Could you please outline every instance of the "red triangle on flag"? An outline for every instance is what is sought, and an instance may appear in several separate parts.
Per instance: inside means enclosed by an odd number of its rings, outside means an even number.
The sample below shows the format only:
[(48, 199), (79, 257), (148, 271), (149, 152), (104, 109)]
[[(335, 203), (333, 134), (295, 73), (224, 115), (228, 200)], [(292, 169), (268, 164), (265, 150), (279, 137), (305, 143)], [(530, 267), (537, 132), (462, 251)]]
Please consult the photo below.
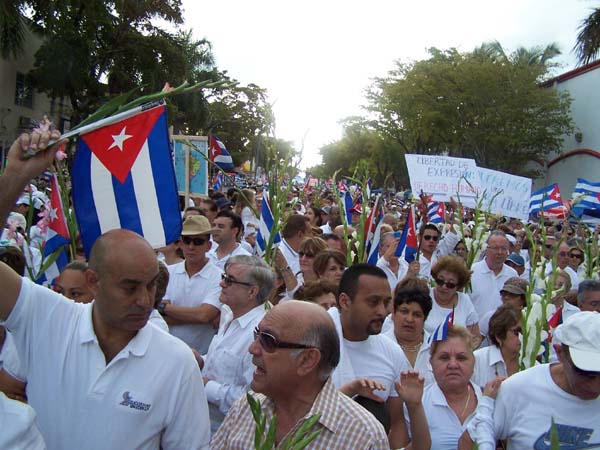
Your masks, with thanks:
[(165, 106), (153, 108), (118, 122), (87, 133), (81, 137), (93, 153), (113, 176), (122, 183), (124, 183), (144, 144), (159, 117), (163, 113)]
[(59, 187), (57, 180), (56, 175), (53, 175), (52, 182), (52, 189), (48, 214), (49, 222), (47, 226), (59, 235), (69, 239), (69, 234), (60, 196)]

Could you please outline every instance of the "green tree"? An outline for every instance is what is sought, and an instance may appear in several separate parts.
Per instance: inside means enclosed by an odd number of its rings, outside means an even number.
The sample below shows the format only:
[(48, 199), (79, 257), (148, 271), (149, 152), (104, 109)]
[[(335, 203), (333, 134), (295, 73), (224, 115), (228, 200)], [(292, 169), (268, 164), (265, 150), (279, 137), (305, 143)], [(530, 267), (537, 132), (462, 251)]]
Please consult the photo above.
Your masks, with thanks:
[(429, 49), (430, 58), (410, 64), (399, 62), (387, 78), (378, 78), (368, 93), (369, 111), (375, 116), (374, 127), (387, 137), (397, 142), (404, 152), (428, 154), (445, 154), (452, 156), (474, 158), (481, 166), (523, 174), (525, 164), (531, 160), (542, 158), (548, 153), (561, 147), (562, 135), (572, 132), (573, 126), (569, 115), (570, 99), (568, 94), (540, 87), (540, 82), (546, 78), (551, 67), (551, 58), (557, 54), (554, 46), (528, 50), (523, 48), (507, 56), (499, 43), (485, 44), (471, 52), (461, 53), (454, 49), (445, 50)]
[(580, 64), (587, 64), (596, 59), (600, 53), (600, 7), (594, 9), (588, 17), (582, 21), (576, 40), (574, 50)]

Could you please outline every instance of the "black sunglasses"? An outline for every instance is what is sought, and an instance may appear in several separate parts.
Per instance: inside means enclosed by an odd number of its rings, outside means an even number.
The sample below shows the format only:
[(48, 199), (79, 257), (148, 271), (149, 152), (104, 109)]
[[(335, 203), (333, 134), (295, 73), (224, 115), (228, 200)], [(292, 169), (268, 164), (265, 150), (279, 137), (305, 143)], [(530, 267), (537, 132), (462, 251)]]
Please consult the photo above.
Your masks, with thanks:
[(429, 241), (429, 240), (438, 241), (439, 237), (440, 236), (434, 235), (424, 235), (423, 238), (424, 240)]
[(447, 288), (452, 289), (456, 288), (458, 285), (458, 284), (453, 282), (447, 281), (440, 279), (436, 278), (435, 280), (434, 278), (435, 283), (439, 286), (444, 286), (444, 284)]
[(235, 284), (241, 285), (249, 287), (253, 287), (254, 285), (250, 283), (239, 281), (236, 280), (231, 277), (225, 273), (222, 273), (221, 276), (222, 281), (229, 287)]
[(298, 253), (299, 257), (306, 257), (311, 258), (315, 256), (314, 254), (302, 252), (300, 252)]
[(583, 259), (583, 254), (572, 253), (568, 255), (571, 256), (569, 257), (574, 258)]
[(188, 244), (192, 243), (196, 246), (200, 246), (205, 244), (208, 240), (209, 239), (201, 238), (193, 238), (186, 236), (182, 236), (181, 241), (186, 245), (190, 245)]
[(254, 330), (254, 339), (258, 341), (261, 346), (267, 353), (271, 353), (275, 352), (278, 348), (299, 349), (305, 349), (314, 348), (313, 346), (302, 344), (296, 343), (292, 343), (281, 341), (272, 335), (268, 333), (261, 331), (257, 325)]

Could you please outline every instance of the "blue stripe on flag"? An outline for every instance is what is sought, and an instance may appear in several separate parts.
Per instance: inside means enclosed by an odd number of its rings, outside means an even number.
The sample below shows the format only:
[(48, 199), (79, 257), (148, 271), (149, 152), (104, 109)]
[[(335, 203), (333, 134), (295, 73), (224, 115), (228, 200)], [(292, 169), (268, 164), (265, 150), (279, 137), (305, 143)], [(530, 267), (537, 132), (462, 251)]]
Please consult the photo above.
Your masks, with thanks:
[(132, 175), (130, 172), (122, 185), (113, 175), (112, 177), (112, 184), (119, 217), (121, 224), (127, 224), (127, 228), (143, 236), (143, 232)]

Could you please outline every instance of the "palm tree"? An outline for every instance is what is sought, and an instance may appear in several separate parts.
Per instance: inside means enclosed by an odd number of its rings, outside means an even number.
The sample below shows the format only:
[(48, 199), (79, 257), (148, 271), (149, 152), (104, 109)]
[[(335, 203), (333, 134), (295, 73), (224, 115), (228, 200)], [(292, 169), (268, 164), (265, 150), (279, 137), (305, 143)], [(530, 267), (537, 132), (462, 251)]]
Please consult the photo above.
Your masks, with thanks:
[(587, 64), (596, 59), (600, 52), (600, 6), (592, 11), (587, 18), (583, 20), (580, 26), (576, 44), (574, 48), (579, 64), (582, 65)]
[(22, 51), (25, 38), (25, 34), (27, 30), (25, 20), (22, 13), (24, 6), (24, 2), (18, 1), (0, 0), (0, 57), (7, 59), (11, 57), (18, 58)]

